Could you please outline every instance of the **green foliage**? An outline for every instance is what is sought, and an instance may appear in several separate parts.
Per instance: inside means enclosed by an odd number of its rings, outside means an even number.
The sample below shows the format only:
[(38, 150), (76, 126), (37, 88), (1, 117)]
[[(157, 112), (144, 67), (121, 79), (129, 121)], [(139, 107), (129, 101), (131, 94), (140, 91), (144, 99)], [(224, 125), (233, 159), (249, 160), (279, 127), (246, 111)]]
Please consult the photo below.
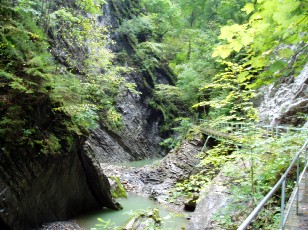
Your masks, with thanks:
[(162, 51), (164, 47), (162, 44), (153, 42), (141, 42), (143, 43), (139, 43), (136, 47), (136, 52), (134, 56), (136, 63), (140, 63), (141, 65), (141, 69), (144, 70), (153, 70), (154, 68), (159, 66), (163, 57), (162, 55)]
[(174, 136), (170, 138), (168, 138), (162, 142), (160, 144), (163, 146), (165, 146), (171, 149), (179, 146), (184, 139), (186, 139), (188, 132), (191, 128), (193, 124), (191, 122), (189, 118), (185, 118), (179, 117), (181, 118), (176, 118), (175, 120), (179, 125), (171, 129), (174, 131)]
[[(240, 13), (236, 11), (242, 8), (247, 1), (200, 1), (198, 0), (188, 3), (184, 1), (154, 1), (142, 0), (149, 13), (145, 17), (151, 21), (153, 37), (156, 38), (164, 44), (162, 52), (154, 52), (155, 59), (147, 57), (143, 51), (139, 60), (150, 60), (144, 65), (148, 68), (155, 66), (157, 53), (163, 58), (171, 61), (169, 65), (178, 77), (176, 84), (177, 89), (181, 94), (181, 100), (189, 107), (199, 102), (204, 99), (208, 99), (209, 94), (204, 91), (199, 91), (200, 86), (211, 81), (212, 77), (217, 73), (215, 66), (216, 65), (211, 57), (212, 47), (217, 41), (217, 32), (220, 25), (229, 21), (242, 22), (246, 16), (244, 12)], [(204, 110), (208, 109), (204, 106)]]
[(282, 5), (279, 0), (270, 0), (268, 1), (259, 1), (253, 6), (250, 2), (242, 9), (248, 14), (252, 13), (248, 22), (244, 24), (235, 24), (221, 28), (219, 39), (226, 40), (226, 44), (219, 45), (215, 50), (212, 57), (220, 57), (224, 59), (228, 57), (235, 52), (246, 52), (246, 57), (242, 60), (244, 63), (243, 67), (248, 67), (246, 71), (248, 75), (257, 70), (263, 71), (261, 75), (247, 87), (251, 88), (255, 88), (265, 84), (273, 82), (278, 77), (287, 76), (295, 70), (301, 70), (302, 66), (307, 62), (307, 58), (303, 58), (294, 62), (288, 62), (287, 60), (294, 59), (307, 49), (300, 44), (307, 41), (307, 36), (304, 31), (307, 31), (308, 19), (306, 12), (308, 7), (303, 1), (295, 0), (285, 0)]
[[(164, 84), (158, 84), (155, 86), (153, 100), (151, 103), (152, 106), (158, 109), (163, 113), (164, 119), (164, 124), (161, 131), (168, 131), (177, 126), (178, 126), (178, 121), (180, 121), (182, 117), (186, 117), (191, 114), (191, 110), (185, 102), (183, 98), (182, 90), (181, 92), (178, 87), (173, 86)], [(179, 117), (179, 119), (176, 118)]]
[[(134, 92), (135, 85), (131, 83), (126, 83), (121, 74), (128, 70), (121, 68), (111, 68), (113, 56), (110, 50), (106, 49), (106, 29), (99, 26), (95, 23), (95, 18), (85, 13), (97, 13), (103, 1), (76, 1), (81, 10), (74, 10), (68, 6), (56, 8), (52, 2), (45, 2), (39, 5), (37, 1), (21, 1), (15, 2), (5, 1), (0, 7), (0, 13), (3, 18), (0, 23), (0, 86), (1, 90), (0, 97), (0, 127), (1, 145), (6, 151), (22, 146), (29, 151), (46, 154), (58, 154), (64, 149), (69, 149), (73, 146), (74, 134), (82, 135), (87, 128), (97, 127), (97, 121), (103, 117), (106, 125), (113, 128), (121, 128), (121, 118), (114, 106), (117, 96), (128, 89)], [(52, 129), (45, 123), (45, 119), (60, 119)], [(53, 40), (48, 40), (44, 31), (48, 31), (50, 36), (58, 40), (51, 46), (47, 43)], [(40, 109), (45, 110), (46, 118), (41, 118)], [(59, 64), (55, 61), (54, 56), (63, 63)], [(20, 143), (14, 143), (17, 138)], [(59, 136), (60, 129), (63, 136)]]
[(220, 143), (209, 150), (203, 153), (200, 153), (198, 157), (201, 159), (201, 163), (200, 161), (201, 166), (208, 168), (212, 168), (212, 167), (216, 170), (218, 170), (227, 162), (234, 159), (234, 155), (231, 155), (232, 151), (234, 151), (234, 145), (227, 143)]
[(138, 42), (143, 42), (147, 40), (150, 36), (152, 32), (153, 28), (153, 26), (151, 22), (149, 17), (143, 16), (145, 17), (136, 17), (130, 20), (124, 21), (120, 27), (119, 26), (118, 32), (126, 36), (130, 39), (133, 44), (138, 44)]
[(95, 0), (97, 1), (89, 0), (76, 0), (76, 5), (78, 6), (82, 9), (89, 13), (93, 14), (98, 13), (100, 13), (101, 7), (101, 5), (105, 4), (107, 2), (104, 0)]
[(94, 229), (103, 229), (101, 230), (108, 229), (117, 229), (114, 223), (113, 223), (109, 220), (106, 221), (101, 218), (97, 218), (97, 219), (99, 223), (94, 226), (98, 227)]
[(114, 176), (109, 178), (111, 179), (116, 183), (115, 188), (114, 190), (111, 190), (112, 197), (115, 198), (127, 198), (127, 194), (125, 189), (120, 180), (120, 178)]
[(177, 202), (180, 197), (184, 197), (188, 198), (194, 196), (194, 194), (199, 194), (202, 188), (210, 182), (215, 174), (215, 172), (202, 170), (202, 171), (196, 174), (192, 175), (187, 179), (181, 182), (178, 182), (175, 186), (171, 191), (171, 195), (169, 199), (169, 201), (173, 203), (177, 203)]
[(54, 134), (50, 134), (48, 138), (46, 139), (45, 140), (44, 146), (40, 153), (42, 153), (46, 155), (51, 154), (56, 154), (60, 152), (62, 147), (60, 143), (59, 144), (59, 140)]
[(246, 88), (247, 84), (247, 79), (251, 78), (251, 75), (247, 76), (243, 73), (244, 67), (235, 63), (227, 62), (222, 62), (226, 67), (224, 72), (217, 74), (213, 79), (213, 83), (205, 85), (201, 90), (211, 90), (212, 98), (211, 100), (201, 102), (193, 106), (195, 107), (208, 105), (216, 110), (209, 114), (210, 117), (217, 120), (225, 120), (227, 117), (227, 120), (257, 120), (257, 112), (252, 103), (251, 100), (255, 95), (254, 91)]
[[(232, 201), (224, 208), (217, 213), (216, 220), (219, 224), (225, 228), (230, 229), (239, 225), (243, 220), (241, 217), (249, 215), (249, 213), (277, 182), (281, 175), (288, 167), (296, 151), (298, 151), (305, 140), (302, 134), (286, 134), (278, 139), (261, 139), (258, 135), (250, 136), (250, 139), (253, 140), (253, 144), (233, 152), (232, 154), (235, 161), (231, 161), (223, 167), (223, 173), (229, 178), (230, 182), (229, 188), (232, 194)], [(271, 229), (276, 228), (279, 223), (280, 191), (266, 204), (265, 208), (258, 215), (252, 226), (254, 228)], [(287, 193), (289, 197), (294, 185), (295, 170), (289, 177), (287, 181)]]
[[(64, 69), (66, 75), (57, 78), (53, 96), (59, 99), (63, 98), (63, 108), (57, 108), (67, 112), (73, 117), (74, 122), (85, 127), (95, 127), (100, 117), (104, 117), (105, 125), (112, 129), (121, 128), (121, 117), (114, 107), (117, 96), (127, 89), (135, 93), (135, 84), (126, 82), (121, 75), (129, 70), (112, 65), (112, 60), (114, 56), (106, 47), (107, 43), (106, 38), (106, 28), (97, 25), (94, 17), (86, 17), (81, 13), (68, 8), (62, 8), (52, 13), (50, 27), (51, 27), (55, 37), (60, 37), (68, 44), (67, 47), (58, 47), (58, 49), (62, 49), (65, 57), (61, 56), (58, 57), (64, 59), (69, 68), (82, 74), (82, 78), (77, 78)], [(71, 96), (66, 95), (69, 92)]]
[(208, 185), (226, 163), (234, 160), (235, 156), (231, 154), (235, 148), (233, 144), (224, 143), (220, 143), (211, 149), (206, 151), (207, 152), (202, 152), (196, 156), (200, 159), (200, 163), (198, 166), (199, 172), (190, 176), (189, 178), (181, 182), (178, 182), (175, 187), (171, 192), (170, 201), (175, 203), (179, 197), (191, 197), (195, 194), (199, 194), (201, 190), (204, 186)]

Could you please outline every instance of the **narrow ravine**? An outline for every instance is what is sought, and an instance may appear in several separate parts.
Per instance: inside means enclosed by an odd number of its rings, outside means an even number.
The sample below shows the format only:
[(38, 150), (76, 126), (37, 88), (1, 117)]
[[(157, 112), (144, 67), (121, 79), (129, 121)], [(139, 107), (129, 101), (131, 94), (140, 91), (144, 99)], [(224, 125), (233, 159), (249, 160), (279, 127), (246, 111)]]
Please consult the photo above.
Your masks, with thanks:
[(199, 163), (195, 156), (201, 149), (201, 140), (194, 140), (192, 141), (184, 141), (178, 149), (171, 152), (165, 157), (161, 159), (155, 158), (118, 164), (102, 163), (100, 165), (104, 173), (108, 177), (118, 177), (128, 193), (128, 198), (122, 198), (116, 200), (123, 206), (123, 210), (119, 211), (104, 210), (86, 214), (77, 218), (77, 222), (83, 229), (91, 229), (99, 222), (96, 218), (101, 218), (105, 221), (116, 222), (116, 226), (121, 226), (126, 223), (131, 217), (128, 212), (136, 213), (138, 211), (150, 208), (157, 208), (162, 222), (161, 229), (180, 229), (186, 226), (190, 217), (191, 213), (184, 211), (184, 205), (175, 204), (169, 201), (171, 190), (177, 182), (188, 178), (191, 174), (196, 172), (195, 166)]
[[(98, 211), (81, 216), (76, 221), (79, 226), (84, 229), (89, 230), (98, 226), (95, 225), (100, 224), (97, 218), (100, 218), (107, 222), (111, 221), (110, 222), (109, 227), (120, 227), (125, 226), (131, 218), (139, 212), (147, 212), (147, 210), (155, 208), (159, 210), (159, 215), (162, 221), (161, 226), (162, 229), (181, 229), (187, 225), (187, 220), (186, 218), (187, 214), (181, 214), (170, 211), (168, 208), (146, 197), (132, 193), (128, 193), (128, 198), (121, 198), (116, 200), (123, 205), (123, 209), (119, 211), (107, 210)], [(105, 229), (109, 229), (107, 225)]]
[[(165, 203), (160, 203), (156, 201), (147, 194), (136, 193), (138, 189), (134, 184), (130, 184), (125, 180), (121, 180), (126, 189), (132, 191), (127, 193), (127, 198), (119, 198), (115, 200), (123, 206), (122, 210), (118, 211), (107, 209), (102, 210), (89, 213), (82, 215), (75, 220), (78, 225), (83, 229), (91, 229), (97, 227), (96, 225), (102, 223), (97, 219), (103, 220), (106, 225), (103, 229), (106, 229), (116, 227), (122, 227), (126, 225), (133, 217), (139, 213), (147, 213), (151, 211), (151, 209), (157, 209), (161, 220), (161, 225), (159, 226), (163, 229), (180, 229), (184, 228), (187, 224), (187, 220), (189, 213), (182, 211), (177, 210), (173, 207)], [(138, 184), (138, 178), (131, 175), (138, 171), (138, 168), (134, 167), (118, 166), (114, 165), (110, 165), (110, 167), (113, 167), (115, 171), (113, 171), (131, 178), (131, 183), (134, 179)], [(140, 165), (145, 162), (149, 161), (144, 161), (128, 162), (128, 164), (136, 164)], [(151, 167), (151, 165), (148, 165), (144, 167)]]

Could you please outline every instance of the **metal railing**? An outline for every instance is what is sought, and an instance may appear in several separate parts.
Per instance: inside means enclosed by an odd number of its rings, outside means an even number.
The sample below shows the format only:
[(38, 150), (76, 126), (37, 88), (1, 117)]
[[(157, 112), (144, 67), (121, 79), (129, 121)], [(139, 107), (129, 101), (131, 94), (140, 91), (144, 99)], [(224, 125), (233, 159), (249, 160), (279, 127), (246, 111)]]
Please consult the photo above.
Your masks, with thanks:
[[(298, 128), (290, 126), (286, 126), (278, 125), (277, 126), (258, 124), (253, 123), (235, 122), (221, 122), (209, 128), (222, 132), (224, 132), (238, 136), (247, 134), (249, 131), (253, 131), (254, 133), (258, 133), (263, 134), (264, 137), (273, 137), (277, 138), (282, 136), (284, 134), (288, 134), (292, 132), (308, 132), (308, 128)], [(208, 121), (200, 119), (198, 121), (199, 124), (206, 124)]]
[[(246, 229), (262, 209), (268, 201), (275, 193), (281, 186), (281, 205), (280, 209), (281, 213), (280, 220), (280, 229), (284, 229), (286, 222), (291, 210), (293, 204), (296, 198), (296, 214), (298, 214), (299, 190), (299, 186), (302, 179), (306, 171), (308, 162), (307, 160), (307, 156), (308, 138), (301, 149), (297, 152), (295, 157), (285, 172), (280, 179), (270, 191), (257, 206), (246, 219), (239, 227), (238, 230), (242, 230)], [(276, 138), (280, 137), (284, 134), (288, 134), (292, 132), (299, 132), (308, 133), (308, 128), (297, 128), (289, 126), (280, 126), (282, 125), (275, 126), (259, 124), (250, 123), (234, 122), (222, 122), (210, 127), (213, 131), (224, 132), (235, 135), (238, 137), (250, 131), (253, 131), (261, 134), (265, 137), (272, 137)], [(289, 201), (289, 206), (287, 210), (285, 210), (286, 184), (286, 180), (288, 175), (296, 163), (296, 184), (291, 197)], [(304, 152), (305, 156), (304, 157), (304, 168), (300, 174), (300, 158)], [(208, 122), (205, 120), (199, 120), (198, 122), (199, 124)], [(210, 136), (216, 137), (214, 133), (209, 133)]]
[[(307, 156), (308, 138), (302, 147), (297, 153), (295, 157), (292, 161), (288, 168), (277, 183), (263, 199), (239, 227), (238, 230), (245, 230), (258, 214), (267, 202), (280, 187), (280, 185), (282, 189), (281, 196), (281, 212), (280, 229), (284, 229), (285, 224), (288, 217), (290, 213), (292, 205), (296, 197), (296, 203), (297, 201), (296, 208), (296, 213), (298, 214), (299, 187), (301, 181), (307, 168)], [(285, 211), (285, 199), (286, 183), (286, 179), (288, 175), (291, 170), (296, 164), (297, 169), (297, 173), (296, 184), (294, 191), (294, 196), (290, 198), (289, 204), (289, 208)], [(302, 153), (305, 153), (304, 160), (305, 158), (304, 164), (304, 168), (301, 173), (299, 172), (300, 168), (300, 158)]]

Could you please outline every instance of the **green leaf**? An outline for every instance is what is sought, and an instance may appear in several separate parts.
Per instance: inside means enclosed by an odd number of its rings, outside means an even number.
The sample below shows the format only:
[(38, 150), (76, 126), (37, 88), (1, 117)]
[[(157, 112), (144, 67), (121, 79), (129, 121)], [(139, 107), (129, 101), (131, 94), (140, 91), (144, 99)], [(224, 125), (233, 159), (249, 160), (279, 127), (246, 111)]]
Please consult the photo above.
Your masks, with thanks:
[(18, 90), (22, 92), (26, 92), (27, 90), (27, 88), (23, 85), (16, 81), (14, 81), (9, 84), (12, 89)]
[(245, 71), (239, 74), (238, 75), (238, 79), (240, 83), (243, 83), (246, 79), (246, 78), (249, 74), (249, 72), (247, 71)]
[(213, 57), (217, 57), (219, 56), (223, 58), (224, 59), (228, 57), (231, 53), (234, 50), (232, 49), (227, 45), (221, 45), (215, 48), (213, 53), (212, 56)]
[(241, 35), (241, 43), (243, 46), (247, 46), (251, 44), (254, 40), (253, 36), (251, 35), (253, 34), (251, 34), (247, 32), (248, 33), (245, 33)]
[(98, 221), (101, 222), (105, 223), (105, 221), (101, 218), (97, 218)]
[(267, 58), (266, 58), (263, 56), (259, 56), (251, 58), (251, 60), (247, 63), (250, 64), (255, 68), (262, 68), (267, 65), (268, 61)]
[(274, 72), (276, 72), (284, 68), (287, 64), (287, 63), (281, 60), (279, 60), (275, 62), (270, 66), (270, 70)]
[[(242, 49), (243, 45), (240, 41), (235, 40), (231, 43), (230, 44), (234, 51), (238, 52)], [(229, 57), (229, 54), (228, 55)]]
[(242, 7), (242, 11), (244, 11), (248, 14), (250, 14), (253, 10), (254, 12), (254, 5), (251, 3), (247, 3), (243, 9)]
[(292, 49), (288, 48), (284, 48), (284, 49), (279, 50), (278, 55), (280, 58), (287, 58), (287, 59), (291, 57), (293, 54), (294, 56), (294, 51)]

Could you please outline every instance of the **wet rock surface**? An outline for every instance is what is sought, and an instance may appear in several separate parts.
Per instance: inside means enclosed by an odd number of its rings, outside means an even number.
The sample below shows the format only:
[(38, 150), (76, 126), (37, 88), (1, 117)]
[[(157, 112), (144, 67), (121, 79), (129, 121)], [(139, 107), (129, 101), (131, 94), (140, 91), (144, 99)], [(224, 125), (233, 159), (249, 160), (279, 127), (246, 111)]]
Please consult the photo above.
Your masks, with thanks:
[(80, 150), (75, 149), (75, 151), (69, 152), (62, 156), (43, 156), (37, 157), (22, 154), (8, 159), (1, 157), (0, 170), (1, 174), (0, 181), (0, 219), (12, 229), (28, 229), (38, 227), (43, 223), (71, 218), (83, 211), (88, 211), (101, 208), (103, 206), (115, 209), (119, 207), (113, 202), (109, 189), (109, 184), (107, 178), (101, 174), (101, 170), (96, 170), (92, 161), (86, 156), (82, 156), (84, 159), (77, 157), (83, 153), (76, 153)]
[(229, 192), (228, 187), (226, 183), (227, 179), (221, 172), (212, 182), (210, 185), (204, 187), (200, 193), (200, 197), (198, 201), (194, 212), (190, 219), (188, 224), (187, 229), (192, 230), (218, 229), (222, 229), (216, 225), (213, 219), (218, 210), (226, 205), (228, 201), (230, 193)]
[(262, 101), (259, 107), (259, 115), (260, 119), (263, 123), (272, 125), (279, 124), (283, 124), (304, 125), (305, 120), (300, 118), (300, 114), (298, 113), (307, 114), (308, 112), (308, 62), (301, 72), (299, 76), (294, 77), (294, 76), (283, 78), (281, 82), (264, 87), (261, 92), (264, 96), (261, 101)]
[(159, 134), (159, 125), (162, 118), (159, 114), (152, 119), (154, 111), (147, 105), (140, 102), (138, 98), (128, 93), (125, 97), (123, 96), (119, 101), (117, 106), (122, 115), (123, 128), (116, 130), (111, 130), (107, 127), (101, 124), (100, 128), (93, 130), (85, 145), (88, 149), (92, 151), (101, 162), (110, 163), (122, 162), (146, 159), (164, 155), (164, 151), (159, 144), (162, 140)]
[(140, 214), (136, 217), (132, 218), (123, 228), (125, 230), (136, 230), (153, 229), (154, 226), (160, 226), (161, 220), (160, 222), (159, 211), (158, 209), (150, 209), (152, 210), (148, 210), (144, 213)]
[(0, 227), (8, 227), (11, 229), (27, 229), (40, 227), (44, 223), (68, 219), (84, 211), (99, 209), (103, 206), (115, 209), (118, 207), (112, 199), (107, 178), (102, 173), (98, 164), (90, 153), (82, 151), (82, 147), (84, 142), (83, 138), (71, 134), (59, 120), (64, 119), (66, 115), (52, 112), (53, 105), (47, 99), (31, 114), (34, 125), (40, 128), (41, 132), (51, 132), (60, 137), (70, 137), (71, 143), (61, 142), (62, 146), (61, 151), (54, 153), (43, 153), (38, 149), (30, 148), (25, 145), (16, 146), (9, 152), (2, 148), (0, 150)]
[[(145, 166), (140, 168), (115, 165), (110, 165), (105, 163), (101, 163), (101, 166), (107, 176), (116, 176), (120, 178), (122, 183), (127, 191), (148, 196), (159, 202), (169, 204), (168, 199), (170, 196), (170, 189), (178, 182), (187, 178), (192, 174), (197, 172), (196, 166), (200, 161), (195, 157), (201, 150), (201, 140), (195, 140), (190, 142), (184, 141), (179, 149), (171, 152), (160, 161), (154, 164), (155, 165)], [(183, 204), (179, 209), (183, 209)]]
[[(119, 113), (121, 114), (123, 126), (117, 130), (108, 127), (108, 125), (101, 121), (100, 127), (94, 130), (86, 142), (86, 148), (90, 149), (99, 158), (101, 162), (110, 163), (123, 162), (155, 157), (165, 155), (164, 149), (159, 144), (162, 140), (159, 129), (163, 121), (163, 116), (162, 112), (149, 105), (153, 95), (153, 90), (156, 83), (172, 84), (174, 76), (169, 69), (163, 62), (152, 70), (146, 70), (137, 62), (132, 58), (136, 51), (136, 45), (131, 42), (127, 34), (119, 33), (118, 30), (124, 20), (128, 20), (135, 17), (142, 12), (138, 1), (106, 1), (103, 7), (103, 15), (98, 18), (98, 22), (101, 26), (110, 28), (110, 32), (107, 37), (113, 41), (108, 46), (117, 56), (116, 65), (124, 66), (126, 68), (134, 68), (135, 70), (124, 75), (127, 82), (134, 83), (139, 94), (134, 94), (127, 90), (122, 93), (118, 98), (116, 106)], [(124, 60), (119, 56), (125, 55)]]
[(45, 224), (38, 230), (82, 230), (82, 228), (74, 221), (61, 221), (52, 223), (46, 224)]

